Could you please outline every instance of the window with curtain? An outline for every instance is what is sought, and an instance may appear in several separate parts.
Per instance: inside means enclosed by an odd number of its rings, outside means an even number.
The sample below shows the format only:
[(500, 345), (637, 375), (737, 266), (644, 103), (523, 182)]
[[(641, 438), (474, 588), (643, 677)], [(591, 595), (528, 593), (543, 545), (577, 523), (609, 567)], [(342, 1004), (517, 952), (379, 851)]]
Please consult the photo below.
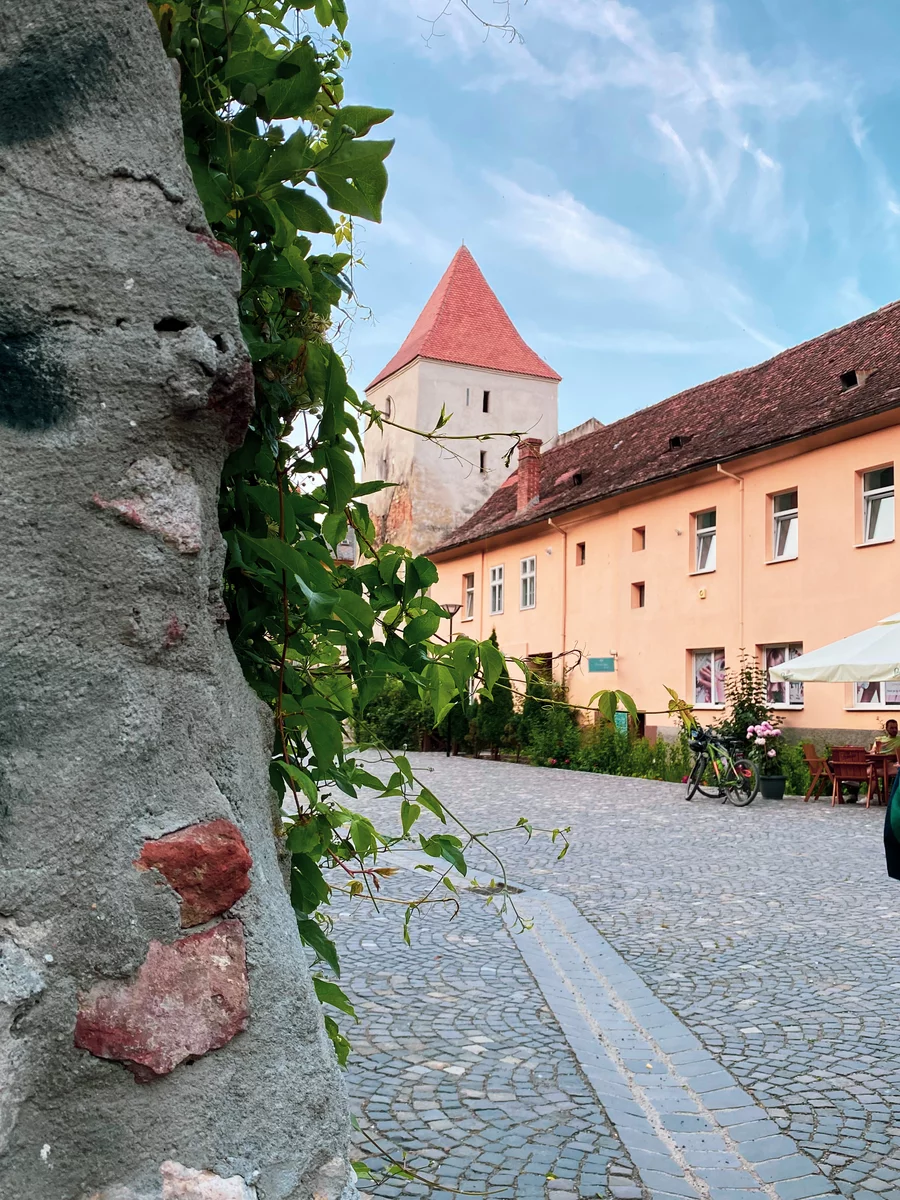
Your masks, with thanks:
[(725, 705), (725, 653), (723, 648), (712, 649), (692, 651), (692, 666), (693, 704), (706, 706)]

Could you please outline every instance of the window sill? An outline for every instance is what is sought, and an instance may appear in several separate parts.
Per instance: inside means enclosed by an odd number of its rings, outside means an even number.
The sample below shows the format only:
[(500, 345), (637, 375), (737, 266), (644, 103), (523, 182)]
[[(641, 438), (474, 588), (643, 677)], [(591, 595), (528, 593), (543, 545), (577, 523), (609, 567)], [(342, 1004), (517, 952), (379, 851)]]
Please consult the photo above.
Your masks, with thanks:
[(800, 704), (782, 704), (774, 703), (769, 706), (774, 710), (783, 711), (803, 711), (804, 705)]
[(689, 576), (708, 575), (716, 572), (716, 568), (708, 568), (710, 569), (698, 570), (689, 572)]
[(465, 623), (474, 621), (474, 616), (469, 616), (471, 617), (464, 617), (461, 619), (461, 623)]
[(714, 704), (706, 704), (696, 703), (692, 705), (694, 710), (705, 711), (721, 711), (725, 710), (726, 706), (724, 703)]
[(888, 539), (884, 539), (855, 544), (854, 548), (867, 548), (873, 546), (892, 544), (895, 540), (893, 537)]
[(489, 612), (489, 616), (503, 615), (503, 610), (492, 610)]
[(779, 558), (775, 558), (770, 560), (766, 560), (765, 565), (775, 565), (780, 563), (797, 561), (799, 557), (797, 554), (793, 556), (786, 556)]
[(533, 611), (536, 607), (536, 605), (530, 605), (526, 606), (520, 606), (520, 611), (524, 612), (525, 611)]
[(900, 704), (891, 704), (883, 703), (883, 704), (859, 706), (845, 706), (844, 711), (853, 712), (872, 713), (883, 712), (895, 712), (900, 710)]

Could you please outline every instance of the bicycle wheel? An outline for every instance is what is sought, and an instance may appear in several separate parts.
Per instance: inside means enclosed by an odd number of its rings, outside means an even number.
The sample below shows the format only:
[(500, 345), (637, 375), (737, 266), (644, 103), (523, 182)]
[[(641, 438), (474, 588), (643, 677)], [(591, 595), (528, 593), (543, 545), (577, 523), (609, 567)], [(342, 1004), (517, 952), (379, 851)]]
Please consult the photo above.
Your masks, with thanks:
[(758, 793), (759, 781), (757, 765), (746, 759), (734, 759), (733, 764), (736, 777), (726, 785), (725, 790), (727, 798), (732, 805), (740, 807), (750, 805)]
[(707, 760), (705, 754), (697, 754), (686, 784), (686, 800), (692, 800), (698, 789), (707, 765)]

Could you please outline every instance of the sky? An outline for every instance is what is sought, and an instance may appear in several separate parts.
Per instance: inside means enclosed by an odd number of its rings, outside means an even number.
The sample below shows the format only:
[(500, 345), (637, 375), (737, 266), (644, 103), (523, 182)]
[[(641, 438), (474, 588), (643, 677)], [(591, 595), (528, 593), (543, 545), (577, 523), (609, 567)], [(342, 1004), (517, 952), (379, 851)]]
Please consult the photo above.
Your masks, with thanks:
[[(887, 0), (510, 0), (511, 14), (523, 41), (487, 36), (457, 0), (354, 0), (348, 34), (355, 50), (346, 74), (347, 102), (392, 107), (397, 114), (381, 130), (396, 140), (382, 225), (355, 224), (364, 264), (354, 275), (362, 309), (349, 337), (353, 385), (362, 390), (396, 350), (463, 239), (525, 340), (561, 374), (560, 427), (569, 428), (593, 415), (606, 423), (691, 385), (752, 364), (900, 297), (900, 4)], [(502, 15), (506, 4), (469, 0), (484, 16)]]

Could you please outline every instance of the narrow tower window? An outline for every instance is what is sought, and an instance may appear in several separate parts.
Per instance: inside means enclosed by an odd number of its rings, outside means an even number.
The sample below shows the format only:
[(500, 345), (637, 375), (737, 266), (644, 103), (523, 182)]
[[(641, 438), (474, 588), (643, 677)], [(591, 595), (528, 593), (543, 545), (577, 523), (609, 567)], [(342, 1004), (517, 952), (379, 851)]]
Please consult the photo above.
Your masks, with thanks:
[(487, 451), (480, 451), (479, 456), (479, 468), (481, 475), (487, 472)]
[(482, 408), (483, 413), (488, 413), (490, 410), (490, 392), (486, 390), (483, 391)]

